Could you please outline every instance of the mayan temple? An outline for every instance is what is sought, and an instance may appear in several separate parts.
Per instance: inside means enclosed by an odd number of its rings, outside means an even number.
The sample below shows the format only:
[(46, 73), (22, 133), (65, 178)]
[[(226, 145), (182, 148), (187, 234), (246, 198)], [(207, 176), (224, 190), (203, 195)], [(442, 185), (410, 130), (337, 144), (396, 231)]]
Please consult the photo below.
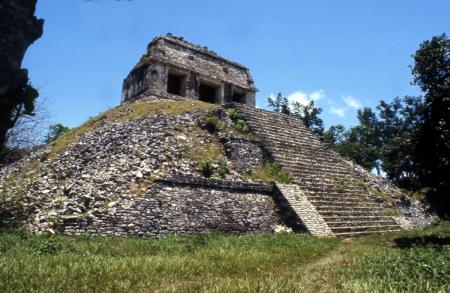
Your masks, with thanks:
[(136, 66), (132, 70), (124, 81), (122, 95), (122, 102), (126, 102), (155, 95), (159, 99), (165, 98), (170, 99), (193, 99), (210, 103), (223, 104), (234, 102), (255, 106), (255, 96), (256, 88), (247, 68), (237, 63), (225, 59), (206, 48), (186, 42), (181, 38), (169, 35), (156, 38), (148, 45), (147, 51)]
[[(148, 46), (146, 52), (124, 80), (121, 105), (98, 116), (23, 160), (1, 169), (0, 194), (11, 197), (0, 211), (4, 223), (19, 223), (34, 232), (57, 231), (63, 234), (134, 235), (148, 237), (174, 233), (178, 234), (214, 231), (236, 234), (273, 232), (280, 228), (322, 236), (352, 236), (417, 227), (421, 216), (402, 205), (402, 192), (387, 180), (373, 175), (361, 167), (350, 162), (328, 148), (321, 139), (294, 117), (255, 108), (255, 94), (257, 90), (248, 68), (238, 63), (225, 59), (207, 48), (187, 42), (182, 38), (169, 34), (154, 39)], [(25, 207), (15, 205), (14, 195), (28, 202)]]

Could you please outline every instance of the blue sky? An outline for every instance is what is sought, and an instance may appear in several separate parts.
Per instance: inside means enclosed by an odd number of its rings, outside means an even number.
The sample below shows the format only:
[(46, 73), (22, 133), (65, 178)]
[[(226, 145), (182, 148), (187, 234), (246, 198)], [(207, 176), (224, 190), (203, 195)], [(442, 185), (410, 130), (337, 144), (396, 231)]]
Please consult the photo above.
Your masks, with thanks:
[(27, 52), (23, 66), (29, 69), (30, 80), (40, 88), (41, 95), (46, 97), (52, 122), (59, 122), (71, 127), (79, 125), (88, 118), (120, 103), (122, 81), (144, 52), (147, 45), (154, 37), (168, 32), (185, 37), (188, 41), (207, 46), (221, 55), (249, 67), (258, 88), (257, 105), (265, 108), (267, 96), (280, 92), (294, 100), (304, 102), (314, 98), (323, 111), (322, 117), (327, 127), (339, 123), (349, 126), (356, 124), (356, 109), (362, 106), (374, 107), (380, 99), (389, 100), (396, 96), (419, 95), (418, 89), (410, 84), (412, 78), (408, 66), (413, 63), (411, 56), (422, 41), (442, 33), (450, 34), (449, 0), (379, 0), (301, 1), (229, 0), (223, 1), (201, 0), (166, 0), (162, 1), (144, 0), (121, 1), (109, 0), (86, 1), (82, 0), (38, 0), (36, 15), (45, 19), (44, 34)]

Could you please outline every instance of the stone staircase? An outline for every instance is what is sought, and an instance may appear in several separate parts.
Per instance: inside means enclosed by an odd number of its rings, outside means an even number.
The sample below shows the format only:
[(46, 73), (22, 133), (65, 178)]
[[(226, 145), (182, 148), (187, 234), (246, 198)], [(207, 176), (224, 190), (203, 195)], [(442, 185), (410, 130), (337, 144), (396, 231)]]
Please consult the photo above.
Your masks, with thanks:
[[(401, 229), (394, 219), (383, 214), (379, 207), (365, 198), (365, 190), (361, 181), (354, 176), (354, 170), (337, 154), (326, 147), (315, 134), (301, 124), (298, 119), (283, 114), (265, 111), (241, 104), (233, 104), (229, 106), (236, 108), (252, 130), (262, 138), (262, 144), (275, 161), (279, 163), (283, 168), (291, 173), (293, 180), (291, 186), (277, 184), (278, 188), (310, 232), (316, 235), (354, 236), (379, 232), (395, 231)], [(325, 229), (321, 232), (314, 227), (310, 229), (303, 218), (305, 213), (298, 209), (309, 204), (313, 206), (318, 217), (324, 221), (329, 230)], [(316, 218), (315, 222), (321, 223), (320, 219)], [(298, 191), (292, 185), (298, 185)], [(319, 230), (324, 226), (320, 223)]]

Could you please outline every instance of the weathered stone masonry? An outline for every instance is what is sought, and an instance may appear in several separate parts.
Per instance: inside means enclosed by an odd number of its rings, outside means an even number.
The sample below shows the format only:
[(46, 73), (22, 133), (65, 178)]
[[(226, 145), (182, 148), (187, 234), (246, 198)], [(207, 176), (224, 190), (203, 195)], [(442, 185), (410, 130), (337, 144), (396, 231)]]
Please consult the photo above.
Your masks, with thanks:
[(58, 220), (62, 233), (70, 235), (87, 234), (126, 236), (124, 235), (154, 236), (177, 233), (189, 233), (215, 231), (241, 234), (259, 232), (272, 232), (277, 224), (277, 219), (275, 205), (271, 196), (272, 186), (261, 184), (250, 184), (234, 182), (220, 182), (213, 180), (197, 178), (169, 178), (156, 181), (143, 196), (131, 200), (125, 201), (122, 205), (109, 207), (107, 211), (83, 219), (67, 217)]
[(148, 46), (147, 51), (138, 63), (131, 71), (123, 83), (122, 102), (126, 102), (141, 98), (150, 99), (154, 97), (161, 99), (173, 99), (177, 100), (192, 99), (219, 104), (236, 102), (255, 106), (255, 95), (256, 89), (248, 69), (244, 66), (221, 57), (214, 52), (203, 47), (186, 42), (183, 38), (168, 35), (155, 38)]

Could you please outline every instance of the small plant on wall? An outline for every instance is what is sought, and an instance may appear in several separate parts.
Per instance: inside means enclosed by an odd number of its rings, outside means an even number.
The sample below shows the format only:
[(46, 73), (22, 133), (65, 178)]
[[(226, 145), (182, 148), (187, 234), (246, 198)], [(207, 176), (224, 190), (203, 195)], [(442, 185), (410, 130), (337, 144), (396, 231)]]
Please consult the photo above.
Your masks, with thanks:
[(224, 127), (224, 126), (219, 117), (215, 115), (210, 115), (206, 117), (205, 116), (204, 123), (205, 127), (208, 131), (212, 132), (216, 132), (223, 129)]
[(203, 176), (207, 178), (211, 178), (223, 179), (230, 173), (228, 163), (227, 161), (223, 159), (224, 160), (215, 160), (217, 161), (212, 160), (206, 161), (201, 167), (201, 171)]
[(228, 114), (233, 123), (233, 128), (237, 130), (239, 132), (243, 134), (247, 134), (250, 133), (250, 129), (246, 122), (243, 120), (238, 110), (233, 108), (231, 108), (227, 110), (227, 114)]

